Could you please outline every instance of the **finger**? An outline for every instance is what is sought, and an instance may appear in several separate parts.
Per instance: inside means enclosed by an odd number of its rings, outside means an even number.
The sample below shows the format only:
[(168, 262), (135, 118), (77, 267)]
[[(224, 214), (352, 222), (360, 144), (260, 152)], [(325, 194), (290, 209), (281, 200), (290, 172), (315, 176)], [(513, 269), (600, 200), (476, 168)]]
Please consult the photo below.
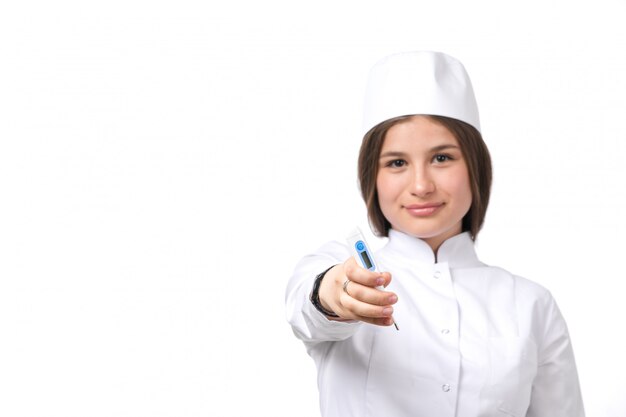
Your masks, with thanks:
[(393, 313), (393, 307), (389, 305), (375, 305), (360, 301), (350, 296), (349, 294), (343, 293), (340, 297), (340, 302), (345, 314), (351, 316), (350, 318), (362, 320), (363, 318), (367, 318), (371, 319), (376, 318), (384, 318), (391, 317)]
[(348, 281), (346, 285), (344, 282), (344, 290), (348, 295), (357, 300), (365, 303), (380, 306), (385, 306), (395, 304), (398, 299), (397, 295), (392, 292), (385, 291), (365, 286), (356, 282)]
[(393, 318), (387, 317), (389, 318), (376, 318), (372, 319), (366, 318), (360, 320), (371, 324), (382, 326), (390, 326), (394, 324), (394, 322)]
[(392, 317), (382, 318), (355, 317), (357, 316), (354, 317), (347, 320), (351, 320), (363, 322), (375, 325), (382, 326), (390, 326), (394, 324), (394, 320)]
[(374, 287), (384, 285), (386, 280), (385, 276), (379, 272), (374, 271), (370, 271), (366, 269), (359, 266), (352, 256), (344, 264), (344, 270), (346, 275), (350, 280), (361, 284), (370, 287)]

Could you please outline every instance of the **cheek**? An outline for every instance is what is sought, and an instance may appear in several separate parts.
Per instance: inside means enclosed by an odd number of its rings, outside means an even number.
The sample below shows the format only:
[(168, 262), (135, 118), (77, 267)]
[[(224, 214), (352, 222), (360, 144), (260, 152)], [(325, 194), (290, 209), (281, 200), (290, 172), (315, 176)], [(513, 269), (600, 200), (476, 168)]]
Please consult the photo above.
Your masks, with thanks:
[(393, 179), (390, 175), (379, 174), (377, 178), (376, 184), (378, 195), (379, 202), (381, 206), (394, 200), (398, 192), (398, 186), (397, 181), (393, 181)]
[(392, 190), (393, 190), (393, 184), (390, 180), (388, 176), (378, 174), (377, 181), (376, 181), (378, 205), (384, 217), (388, 220), (392, 214), (392, 210), (394, 198)]
[(448, 185), (448, 189), (455, 197), (460, 206), (465, 207), (468, 211), (472, 202), (472, 197), (471, 186), (467, 169), (459, 170), (458, 175), (452, 176), (450, 177), (451, 181), (449, 181)]

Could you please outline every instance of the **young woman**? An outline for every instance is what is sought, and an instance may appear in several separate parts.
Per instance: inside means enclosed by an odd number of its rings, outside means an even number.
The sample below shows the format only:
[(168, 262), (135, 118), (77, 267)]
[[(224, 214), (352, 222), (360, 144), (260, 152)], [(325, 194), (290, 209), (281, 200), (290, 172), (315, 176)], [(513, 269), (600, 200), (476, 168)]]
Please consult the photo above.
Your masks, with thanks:
[[(578, 417), (584, 414), (573, 352), (565, 322), (550, 292), (535, 283), (479, 261), (473, 243), (482, 225), (489, 200), (491, 181), (491, 161), (480, 133), (478, 112), (470, 80), (461, 63), (444, 53), (416, 52), (390, 56), (379, 62), (370, 73), (365, 111), (365, 133), (359, 157), (359, 181), (372, 229), (377, 235), (389, 238), (386, 246), (374, 255), (382, 274), (359, 267), (344, 244), (330, 242), (299, 263), (287, 287), (287, 319), (317, 365), (322, 416), (329, 417), (368, 416), (445, 416), (470, 417), (487, 416)], [(396, 321), (401, 330), (388, 327)], [(389, 291), (375, 288), (383, 284)]]

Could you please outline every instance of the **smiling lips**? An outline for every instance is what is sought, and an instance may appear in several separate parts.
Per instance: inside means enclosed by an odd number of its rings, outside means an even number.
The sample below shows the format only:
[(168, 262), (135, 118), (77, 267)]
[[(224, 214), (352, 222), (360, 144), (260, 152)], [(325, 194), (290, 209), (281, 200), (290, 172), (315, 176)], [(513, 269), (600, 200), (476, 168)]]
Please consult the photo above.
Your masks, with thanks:
[(415, 204), (403, 206), (412, 216), (419, 217), (424, 217), (429, 216), (433, 214), (445, 204), (442, 203), (428, 203), (424, 204)]

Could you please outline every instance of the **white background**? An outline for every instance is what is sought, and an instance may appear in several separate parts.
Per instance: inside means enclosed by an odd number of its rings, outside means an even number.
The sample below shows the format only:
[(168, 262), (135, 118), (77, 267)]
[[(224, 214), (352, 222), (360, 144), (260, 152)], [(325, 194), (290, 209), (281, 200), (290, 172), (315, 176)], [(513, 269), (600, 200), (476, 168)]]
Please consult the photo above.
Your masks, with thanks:
[(484, 135), (494, 159), (495, 175), (492, 203), (477, 248), (482, 259), (539, 282), (552, 291), (570, 325), (588, 416), (619, 417), (626, 415), (623, 271), (625, 221), (626, 1), (620, 0), (584, 1), (333, 1), (302, 2), (290, 1), (123, 1), (93, 2), (77, 1), (5, 1), (0, 8), (0, 416), (318, 416), (314, 365), (284, 320), (284, 286), (300, 257), (357, 225), (366, 227), (365, 213), (356, 188), (356, 157), (360, 140), (361, 108), (367, 71), (376, 60), (390, 53), (418, 49), (441, 50), (461, 59), (471, 76), (479, 104)]

